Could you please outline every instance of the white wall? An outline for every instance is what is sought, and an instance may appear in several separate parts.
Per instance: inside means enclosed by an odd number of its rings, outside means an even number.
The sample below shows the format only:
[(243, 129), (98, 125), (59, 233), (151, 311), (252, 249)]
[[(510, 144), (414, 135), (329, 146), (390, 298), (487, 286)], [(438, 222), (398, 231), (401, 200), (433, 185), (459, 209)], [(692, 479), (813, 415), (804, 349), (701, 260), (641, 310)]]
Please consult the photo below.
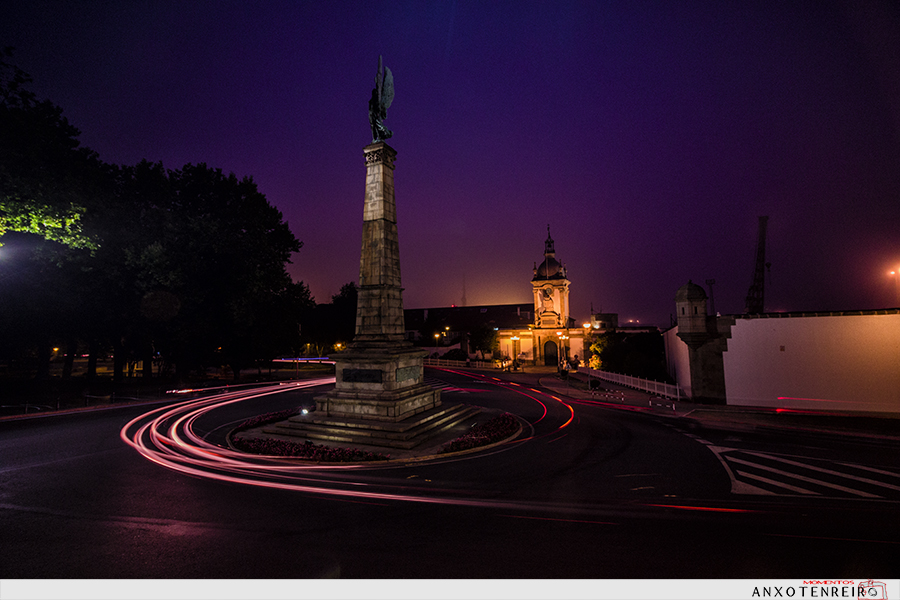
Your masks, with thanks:
[(690, 375), (690, 370), (688, 348), (686, 343), (677, 337), (678, 327), (676, 326), (662, 333), (664, 342), (667, 365), (667, 372), (676, 382), (687, 397), (692, 397), (692, 389)]
[(812, 316), (778, 318), (736, 319), (724, 356), (724, 363), (727, 404), (732, 405), (795, 408), (801, 409), (900, 412), (900, 314), (872, 315)]

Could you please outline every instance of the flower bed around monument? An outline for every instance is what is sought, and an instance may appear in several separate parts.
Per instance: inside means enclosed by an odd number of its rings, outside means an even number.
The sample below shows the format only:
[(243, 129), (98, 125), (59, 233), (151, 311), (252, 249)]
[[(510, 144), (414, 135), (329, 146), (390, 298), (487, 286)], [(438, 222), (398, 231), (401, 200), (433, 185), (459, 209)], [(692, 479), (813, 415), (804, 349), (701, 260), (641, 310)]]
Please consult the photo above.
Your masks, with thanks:
[(246, 420), (240, 424), (232, 431), (231, 444), (238, 450), (249, 453), (271, 456), (291, 457), (326, 462), (354, 462), (384, 460), (390, 459), (388, 455), (358, 450), (350, 448), (332, 448), (327, 446), (314, 444), (310, 441), (296, 442), (284, 440), (263, 438), (249, 438), (235, 437), (237, 433), (279, 421), (285, 420), (298, 413), (297, 408), (259, 415)]
[(509, 413), (504, 413), (482, 424), (475, 425), (465, 434), (452, 441), (442, 449), (441, 453), (457, 452), (488, 445), (505, 439), (516, 433), (520, 426), (516, 417)]
[(268, 424), (274, 422), (285, 420), (298, 413), (298, 409), (288, 409), (282, 411), (274, 412), (256, 416), (246, 420), (237, 426), (232, 432), (233, 434), (253, 428)]
[(232, 438), (232, 445), (239, 450), (250, 453), (271, 456), (291, 457), (324, 462), (356, 462), (386, 460), (391, 458), (387, 455), (349, 448), (333, 448), (322, 445), (314, 445), (311, 441), (297, 442), (275, 439), (256, 438)]

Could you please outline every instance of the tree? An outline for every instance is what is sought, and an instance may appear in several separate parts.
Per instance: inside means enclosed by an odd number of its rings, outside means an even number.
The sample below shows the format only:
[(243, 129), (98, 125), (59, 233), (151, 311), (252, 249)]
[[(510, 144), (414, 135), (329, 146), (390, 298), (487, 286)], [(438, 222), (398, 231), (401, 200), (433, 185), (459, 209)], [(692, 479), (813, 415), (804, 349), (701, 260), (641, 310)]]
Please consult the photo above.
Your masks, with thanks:
[(32, 81), (30, 76), (10, 62), (12, 48), (0, 48), (0, 237), (9, 231), (33, 233), (73, 248), (96, 248), (97, 241), (84, 231), (83, 218), (90, 204), (89, 182), (101, 166), (98, 156), (88, 148), (81, 148), (77, 139), (80, 132), (63, 117), (61, 108), (49, 101), (40, 101), (24, 86)]
[(292, 252), (298, 251), (302, 245), (292, 233), (278, 210), (270, 205), (251, 178), (238, 179), (234, 174), (225, 175), (220, 169), (188, 164), (178, 171), (168, 171), (170, 195), (161, 210), (167, 214), (165, 230), (156, 244), (144, 249), (140, 257), (164, 268), (149, 272), (157, 286), (175, 295), (179, 304), (178, 314), (174, 316), (170, 348), (177, 370), (195, 369), (218, 360), (230, 365), (236, 378), (241, 369), (272, 356), (278, 351), (270, 342), (277, 339), (282, 325), (275, 315), (286, 316), (298, 294), (285, 267)]
[(5, 308), (0, 328), (7, 336), (14, 330), (20, 353), (35, 352), (38, 379), (47, 378), (51, 343), (56, 338), (67, 346), (67, 372), (71, 372), (71, 364), (86, 308), (82, 298), (85, 281), (83, 274), (93, 253), (99, 246), (98, 231), (92, 228), (90, 220), (105, 201), (109, 170), (90, 149), (80, 147), (77, 130), (62, 116), (62, 109), (49, 101), (40, 101), (25, 87), (32, 78), (10, 62), (12, 49), (0, 49), (0, 245), (11, 244), (14, 248), (6, 248), (4, 293), (9, 296), (0, 300)]
[(105, 165), (93, 151), (79, 146), (78, 132), (62, 115), (62, 109), (48, 101), (39, 102), (24, 86), (32, 79), (8, 61), (10, 49), (0, 50), (0, 244), (7, 242), (6, 255), (16, 254), (16, 262), (0, 260), (0, 337), (16, 343), (0, 343), (0, 350), (9, 356), (33, 353), (38, 357), (38, 376), (46, 376), (51, 342), (64, 341), (71, 359), (79, 340), (90, 347), (89, 373), (103, 347), (114, 349), (114, 379), (121, 380), (125, 364), (142, 359), (147, 377), (154, 357), (159, 356), (179, 374), (212, 365), (229, 364), (237, 377), (241, 369), (298, 347), (300, 316), (314, 304), (306, 286), (292, 281), (284, 266), (301, 246), (276, 207), (271, 206), (252, 180), (199, 164), (172, 171), (145, 160), (133, 167)]
[(645, 332), (634, 334), (613, 331), (601, 333), (596, 337), (590, 348), (593, 353), (600, 358), (600, 370), (619, 373), (652, 380), (664, 381), (668, 379), (665, 369), (665, 360), (664, 347), (661, 334), (657, 332)]
[(303, 342), (313, 345), (321, 352), (325, 353), (337, 343), (347, 344), (352, 341), (355, 335), (358, 288), (354, 282), (350, 282), (342, 286), (338, 294), (332, 296), (331, 303), (316, 305), (305, 312), (301, 328), (303, 335)]
[(355, 283), (351, 281), (343, 285), (337, 295), (332, 296), (332, 305), (334, 309), (333, 321), (336, 339), (346, 344), (352, 341), (356, 332), (356, 320), (358, 300), (358, 289)]
[(486, 352), (493, 353), (498, 346), (499, 342), (498, 334), (497, 330), (487, 325), (482, 324), (476, 327), (470, 334), (470, 342), (473, 348), (477, 352), (481, 351), (481, 358), (483, 359)]

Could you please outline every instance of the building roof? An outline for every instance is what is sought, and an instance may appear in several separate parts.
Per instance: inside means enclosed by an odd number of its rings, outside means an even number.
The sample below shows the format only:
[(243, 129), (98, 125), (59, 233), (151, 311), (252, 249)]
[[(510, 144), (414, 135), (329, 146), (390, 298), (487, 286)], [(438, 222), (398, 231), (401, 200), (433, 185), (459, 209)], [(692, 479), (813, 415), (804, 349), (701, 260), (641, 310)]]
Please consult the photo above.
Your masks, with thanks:
[(483, 325), (496, 328), (526, 328), (534, 323), (534, 307), (532, 303), (513, 304), (472, 306), (460, 306), (408, 309), (404, 310), (405, 327), (406, 331), (420, 331), (429, 324), (439, 329), (449, 326), (453, 331), (470, 331), (479, 326)]
[(566, 279), (563, 267), (554, 257), (550, 256), (545, 258), (544, 261), (538, 266), (536, 267), (533, 281), (541, 280), (562, 279)]
[(680, 287), (676, 293), (675, 298), (675, 303), (695, 300), (706, 300), (708, 297), (704, 289), (700, 286), (689, 280), (688, 283)]
[(540, 265), (535, 264), (533, 281), (548, 280), (566, 279), (565, 268), (555, 257), (554, 241), (550, 235), (549, 224), (548, 227), (548, 236), (545, 242), (545, 249), (544, 258)]

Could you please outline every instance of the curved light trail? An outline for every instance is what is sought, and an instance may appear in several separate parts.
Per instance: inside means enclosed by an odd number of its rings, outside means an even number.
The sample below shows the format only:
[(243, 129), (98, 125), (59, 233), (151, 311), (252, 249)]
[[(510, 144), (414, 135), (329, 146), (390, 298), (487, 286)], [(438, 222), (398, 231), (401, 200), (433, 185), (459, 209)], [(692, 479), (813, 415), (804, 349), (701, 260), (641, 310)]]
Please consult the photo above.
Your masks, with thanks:
[[(147, 412), (126, 424), (120, 432), (120, 438), (147, 459), (163, 467), (188, 475), (211, 480), (307, 493), (347, 500), (374, 501), (395, 501), (493, 508), (529, 512), (548, 512), (578, 516), (616, 513), (621, 511), (608, 505), (603, 505), (517, 500), (502, 501), (481, 497), (481, 490), (428, 488), (410, 486), (408, 481), (369, 476), (366, 472), (394, 467), (397, 463), (319, 464), (288, 457), (252, 455), (210, 443), (194, 431), (194, 425), (199, 418), (215, 410), (240, 402), (271, 395), (334, 383), (334, 377), (269, 386), (227, 391), (203, 398), (187, 400)], [(514, 389), (509, 383), (460, 372), (479, 380), (498, 385), (527, 397), (543, 406), (543, 413), (534, 424), (548, 415), (548, 407), (537, 395), (560, 402), (569, 412), (569, 419), (550, 432), (513, 441), (516, 445), (560, 431), (574, 421), (575, 412), (571, 406), (559, 398), (537, 390)], [(441, 458), (441, 462), (470, 459), (470, 456)], [(626, 511), (640, 510), (640, 506), (631, 504)], [(656, 505), (644, 505), (645, 509)]]
[[(194, 427), (198, 419), (217, 409), (251, 399), (334, 383), (334, 377), (238, 390), (222, 387), (223, 392), (207, 397), (187, 400), (153, 410), (134, 419), (125, 425), (120, 432), (120, 438), (147, 459), (159, 465), (188, 475), (227, 482), (328, 495), (374, 500), (398, 500), (448, 504), (501, 506), (506, 508), (523, 507), (518, 503), (493, 501), (461, 496), (471, 494), (471, 491), (423, 489), (383, 481), (371, 482), (360, 472), (386, 466), (378, 463), (346, 464), (318, 464), (287, 457), (252, 455), (211, 443), (195, 432)], [(523, 395), (538, 403), (544, 409), (535, 423), (544, 419), (548, 412), (547, 405), (536, 396), (542, 392), (530, 393), (526, 391), (507, 387), (506, 382), (459, 372), (475, 379), (501, 386)], [(570, 424), (574, 415), (572, 407), (553, 396), (573, 414), (560, 428)], [(516, 443), (535, 438), (529, 437)]]

